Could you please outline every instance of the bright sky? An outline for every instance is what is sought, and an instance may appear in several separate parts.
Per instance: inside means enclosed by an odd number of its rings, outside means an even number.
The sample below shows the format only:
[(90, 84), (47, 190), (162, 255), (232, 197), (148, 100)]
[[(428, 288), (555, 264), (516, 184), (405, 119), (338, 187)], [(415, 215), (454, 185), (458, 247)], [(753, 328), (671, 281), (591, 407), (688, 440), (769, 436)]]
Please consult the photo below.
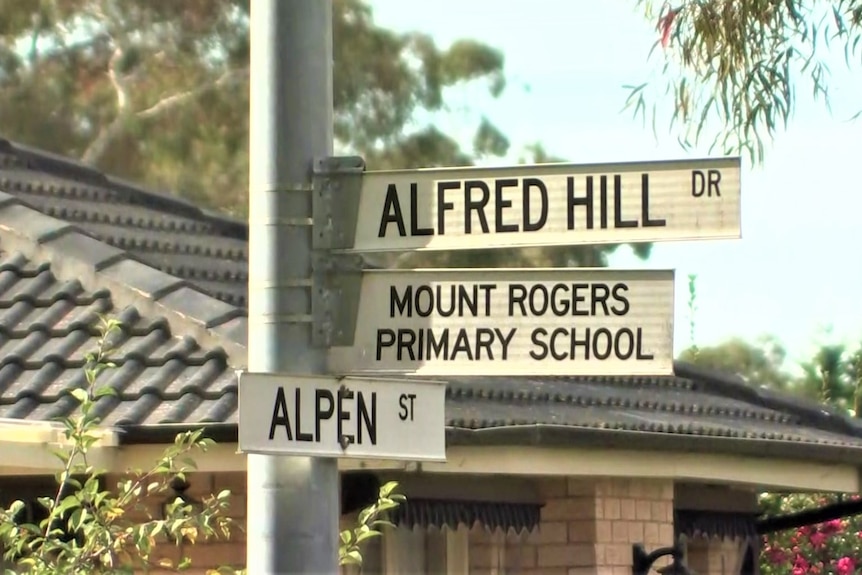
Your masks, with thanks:
[[(842, 59), (832, 69), (832, 113), (800, 91), (798, 112), (792, 126), (769, 147), (764, 165), (753, 168), (745, 159), (742, 180), (742, 240), (655, 244), (651, 258), (643, 263), (624, 247), (610, 261), (614, 267), (676, 268), (677, 272), (675, 345), (678, 352), (689, 344), (687, 274), (698, 274), (697, 344), (705, 346), (736, 335), (751, 339), (765, 333), (776, 334), (789, 350), (791, 360), (803, 360), (826, 328), (832, 327), (832, 338), (856, 342), (862, 338), (862, 265), (851, 254), (859, 249), (847, 240), (858, 237), (862, 200), (856, 169), (862, 162), (857, 146), (862, 134), (862, 123), (848, 120), (862, 105), (854, 96), (861, 93), (862, 82), (850, 78)], [(526, 145), (539, 140), (550, 154), (578, 163), (669, 159), (707, 156), (707, 148), (686, 153), (660, 123), (658, 142), (651, 131), (622, 110), (627, 92), (622, 86), (648, 80), (661, 55), (646, 59), (657, 34), (632, 0), (541, 0), (501, 2), (497, 0), (436, 0), (433, 4), (388, 0), (371, 0), (376, 21), (389, 28), (430, 33), (442, 47), (459, 38), (476, 38), (505, 52), (508, 87), (499, 100), (490, 99), (484, 87), (455, 94), (456, 109), (437, 125), (468, 143), (480, 114), (486, 115), (512, 140), (511, 156), (501, 163), (516, 162)]]

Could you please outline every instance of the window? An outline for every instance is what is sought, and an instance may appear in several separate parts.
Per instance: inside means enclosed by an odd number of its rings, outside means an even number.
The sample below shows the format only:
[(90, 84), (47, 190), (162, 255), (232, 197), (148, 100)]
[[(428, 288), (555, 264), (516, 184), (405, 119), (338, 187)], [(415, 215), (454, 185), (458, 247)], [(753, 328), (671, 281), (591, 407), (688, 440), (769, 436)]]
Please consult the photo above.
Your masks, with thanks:
[(469, 573), (468, 552), (468, 530), (463, 526), (456, 530), (418, 527), (412, 529), (400, 528), (386, 530), (383, 537), (374, 540), (364, 549), (362, 575), (399, 575), (407, 573), (419, 575), (465, 575)]

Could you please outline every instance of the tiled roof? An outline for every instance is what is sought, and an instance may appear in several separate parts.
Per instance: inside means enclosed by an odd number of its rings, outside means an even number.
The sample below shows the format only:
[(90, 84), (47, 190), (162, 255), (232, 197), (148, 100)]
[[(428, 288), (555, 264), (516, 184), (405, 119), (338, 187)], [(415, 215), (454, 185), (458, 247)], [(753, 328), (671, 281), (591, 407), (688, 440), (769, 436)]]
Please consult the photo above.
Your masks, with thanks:
[[(247, 247), (241, 225), (211, 216), (177, 200), (163, 198), (102, 176), (71, 162), (0, 143), (0, 217), (0, 417), (44, 420), (68, 414), (75, 405), (66, 392), (82, 382), (82, 356), (94, 346), (98, 313), (118, 317), (126, 328), (114, 360), (118, 367), (103, 376), (120, 394), (99, 399), (98, 411), (106, 424), (126, 429), (129, 441), (170, 425), (212, 424), (212, 429), (235, 438), (237, 413), (235, 368), (245, 367), (247, 322), (243, 302), (233, 305), (202, 292), (202, 270), (218, 261), (218, 245), (234, 259), (222, 265), (245, 271)], [(674, 377), (587, 378), (573, 377), (478, 377), (449, 380), (447, 403), (449, 444), (552, 444), (682, 449), (862, 463), (862, 424), (818, 405), (750, 386), (738, 379), (677, 363)], [(244, 281), (219, 287), (221, 295), (244, 292)], [(184, 275), (172, 267), (185, 260)], [(45, 214), (53, 209), (62, 219)]]
[(222, 301), (244, 308), (247, 304), (248, 223), (203, 210), (174, 196), (155, 192), (105, 174), (74, 160), (46, 153), (0, 138), (0, 190), (13, 195), (46, 214), (76, 225), (110, 245), (128, 251), (144, 262), (166, 273), (191, 282)]

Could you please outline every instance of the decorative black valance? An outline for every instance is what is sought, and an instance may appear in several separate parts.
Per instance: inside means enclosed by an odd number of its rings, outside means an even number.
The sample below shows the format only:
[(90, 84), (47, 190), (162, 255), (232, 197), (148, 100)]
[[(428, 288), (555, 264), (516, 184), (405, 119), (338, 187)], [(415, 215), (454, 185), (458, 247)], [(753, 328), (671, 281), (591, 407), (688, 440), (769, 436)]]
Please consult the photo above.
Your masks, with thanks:
[(519, 533), (535, 529), (539, 525), (542, 503), (518, 503), (425, 499), (408, 497), (406, 501), (400, 503), (398, 507), (391, 512), (389, 518), (396, 526), (413, 529), (415, 526), (456, 529), (460, 526), (471, 528), (477, 523), (489, 530), (513, 531)]
[(733, 538), (747, 539), (758, 537), (756, 519), (757, 521), (757, 512), (727, 512), (677, 509), (674, 513), (675, 519), (675, 527), (678, 535), (684, 535), (688, 537)]

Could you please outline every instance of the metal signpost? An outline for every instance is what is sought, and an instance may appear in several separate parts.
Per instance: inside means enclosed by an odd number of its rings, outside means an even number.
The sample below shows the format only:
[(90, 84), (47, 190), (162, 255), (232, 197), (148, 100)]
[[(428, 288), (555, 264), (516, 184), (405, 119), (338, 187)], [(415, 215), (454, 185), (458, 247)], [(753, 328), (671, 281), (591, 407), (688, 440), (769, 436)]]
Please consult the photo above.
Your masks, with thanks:
[(555, 164), (493, 168), (453, 168), (366, 172), (361, 157), (332, 158), (332, 0), (257, 0), (251, 4), (251, 70), (248, 372), (239, 372), (239, 448), (248, 454), (248, 572), (255, 574), (338, 573), (339, 456), (424, 461), (445, 461), (445, 383), (403, 377), (486, 375), (663, 375), (672, 373), (674, 271), (567, 269), (368, 270), (362, 265), (361, 252), (463, 249), (740, 238), (740, 158), (584, 165)]

